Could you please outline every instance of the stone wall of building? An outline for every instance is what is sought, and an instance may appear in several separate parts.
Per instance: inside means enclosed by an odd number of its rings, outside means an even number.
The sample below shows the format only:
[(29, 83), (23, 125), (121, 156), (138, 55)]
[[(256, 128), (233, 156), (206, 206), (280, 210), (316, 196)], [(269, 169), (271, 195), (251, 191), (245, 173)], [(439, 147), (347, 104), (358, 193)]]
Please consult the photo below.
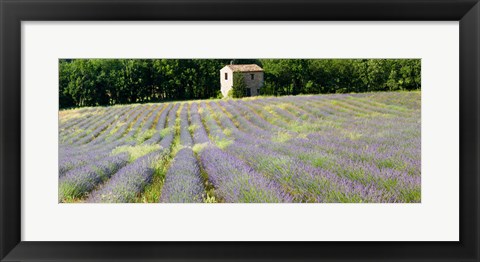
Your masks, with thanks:
[[(259, 90), (263, 87), (264, 79), (264, 72), (260, 71), (261, 72), (241, 72), (244, 78), (247, 88), (250, 88), (250, 95), (253, 96), (259, 95)], [(230, 68), (225, 67), (220, 70), (220, 78), (221, 90), (223, 97), (227, 96), (233, 85), (233, 76), (234, 74)], [(227, 79), (225, 79), (225, 74), (227, 74)]]
[(251, 96), (254, 96), (259, 95), (259, 91), (263, 85), (264, 81), (264, 72), (242, 72), (242, 73), (244, 77), (247, 88), (251, 88)]
[[(233, 73), (231, 69), (227, 67), (225, 67), (220, 70), (220, 77), (221, 91), (223, 96), (226, 97), (231, 89), (233, 85)], [(228, 76), (227, 79), (225, 79), (225, 74), (229, 75)]]

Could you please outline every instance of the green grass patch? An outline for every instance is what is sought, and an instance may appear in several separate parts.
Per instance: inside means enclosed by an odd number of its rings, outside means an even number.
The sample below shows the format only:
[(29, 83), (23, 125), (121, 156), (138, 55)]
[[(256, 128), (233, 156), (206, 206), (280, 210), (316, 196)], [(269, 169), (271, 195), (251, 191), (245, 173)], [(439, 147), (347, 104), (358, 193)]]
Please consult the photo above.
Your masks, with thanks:
[(164, 158), (159, 161), (155, 162), (152, 167), (154, 170), (152, 181), (149, 185), (146, 186), (144, 192), (136, 200), (136, 202), (143, 203), (158, 203), (161, 195), (161, 190), (163, 186), (167, 169), (167, 159)]
[(174, 132), (174, 128), (165, 128), (160, 131), (160, 135), (162, 138), (171, 133), (172, 132)]
[(209, 143), (203, 143), (199, 144), (195, 144), (192, 149), (192, 151), (196, 154), (200, 153), (208, 144)]
[(191, 124), (188, 128), (189, 131), (192, 135), (199, 127), (195, 124)]
[(216, 138), (214, 141), (217, 146), (218, 147), (223, 150), (224, 149), (231, 145), (233, 142), (232, 140), (226, 139), (220, 139)]
[(67, 136), (61, 138), (61, 142), (66, 142), (71, 139), (78, 136), (79, 135), (84, 132), (86, 131), (83, 129), (76, 129), (76, 130), (72, 132), (72, 133)]
[(276, 113), (274, 109), (273, 110), (273, 106), (269, 105), (268, 106), (264, 106), (263, 109), (271, 114), (275, 114)]
[(400, 189), (400, 194), (405, 203), (420, 203), (421, 201), (421, 191), (420, 187), (417, 187), (413, 188), (404, 188)]
[(118, 147), (113, 150), (112, 151), (112, 155), (118, 154), (123, 152), (127, 152), (129, 155), (129, 161), (131, 162), (135, 160), (140, 157), (152, 152), (160, 149), (162, 147), (161, 146), (157, 144), (152, 144), (154, 145), (144, 145), (126, 146), (122, 146)]
[(59, 201), (65, 203), (71, 203), (75, 201), (76, 199), (80, 199), (82, 196), (78, 194), (77, 189), (74, 185), (67, 183), (61, 183), (59, 186)]
[(210, 194), (209, 195), (207, 190), (207, 195), (205, 196), (203, 201), (205, 202), (203, 203), (218, 203), (218, 202), (215, 196)]
[[(321, 125), (318, 123), (311, 123), (299, 122), (295, 121), (297, 122), (290, 123), (288, 129), (288, 130), (299, 133), (307, 133), (318, 132), (322, 130), (323, 129)], [(305, 138), (306, 138), (307, 134), (300, 134)]]
[(110, 131), (109, 136), (114, 134), (124, 125), (128, 123), (124, 122), (119, 122), (117, 123), (116, 123), (114, 128)]
[(281, 109), (289, 111), (288, 109), (291, 105), (288, 103), (282, 103), (278, 104), (275, 106)]
[(74, 133), (69, 134), (69, 136), (74, 137), (75, 137), (82, 133), (86, 131), (85, 129), (78, 129), (73, 132)]
[(65, 199), (60, 200), (60, 203), (83, 203), (84, 201), (84, 199), (82, 198), (76, 198), (68, 196), (68, 197), (63, 198)]
[(227, 129), (223, 130), (223, 132), (225, 135), (230, 137), (232, 133), (231, 129), (225, 128)]
[(206, 203), (215, 203), (224, 202), (216, 196), (214, 187), (211, 183), (208, 178), (208, 175), (202, 167), (200, 164), (200, 174), (202, 178), (204, 186), (205, 186), (205, 192), (206, 193), (202, 194), (203, 202)]
[(376, 181), (376, 182), (388, 191), (393, 191), (397, 188), (398, 184), (398, 182), (396, 178), (391, 178), (393, 179), (385, 179), (380, 181)]
[(400, 106), (394, 105), (387, 105), (388, 108), (402, 112), (406, 112), (409, 110), (405, 108)]
[(382, 159), (377, 162), (377, 166), (380, 168), (389, 168), (399, 170), (401, 170), (405, 169), (405, 164), (394, 160), (395, 159)]
[(272, 138), (272, 139), (273, 142), (277, 142), (282, 143), (287, 141), (291, 139), (292, 137), (292, 135), (287, 132), (282, 131), (278, 131)]
[(361, 198), (362, 197), (355, 194), (351, 194), (351, 195), (333, 190), (327, 193), (326, 202), (341, 203), (359, 203), (366, 202)]
[(148, 130), (141, 133), (136, 136), (136, 139), (138, 143), (142, 143), (150, 138), (155, 134), (156, 130), (150, 129), (152, 130)]
[(353, 140), (357, 140), (361, 138), (363, 135), (359, 133), (355, 132), (348, 132), (344, 135), (348, 138), (353, 141)]
[(345, 172), (343, 172), (343, 176), (347, 177), (349, 179), (354, 181), (358, 181), (360, 182), (364, 180), (365, 178), (365, 174), (363, 170), (353, 169), (349, 170), (345, 170)]
[(314, 167), (321, 168), (327, 167), (329, 164), (329, 162), (327, 158), (325, 157), (315, 157), (311, 162)]

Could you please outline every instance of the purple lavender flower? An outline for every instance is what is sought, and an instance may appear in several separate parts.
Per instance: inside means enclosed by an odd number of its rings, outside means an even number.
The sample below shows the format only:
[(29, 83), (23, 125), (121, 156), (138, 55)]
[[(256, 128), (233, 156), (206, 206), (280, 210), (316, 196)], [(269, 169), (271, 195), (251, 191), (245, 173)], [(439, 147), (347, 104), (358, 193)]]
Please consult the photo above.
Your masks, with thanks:
[(176, 155), (166, 175), (164, 184), (161, 195), (160, 202), (169, 203), (199, 203), (203, 201), (202, 195), (204, 194), (204, 189), (199, 167), (193, 152), (190, 148), (183, 148)]
[(65, 176), (61, 177), (59, 181), (59, 200), (62, 201), (68, 198), (72, 199), (81, 197), (92, 190), (100, 183), (106, 180), (119, 169), (128, 163), (128, 153), (121, 153), (95, 162), (72, 170), (65, 174)]
[[(409, 203), (421, 201), (421, 104), (419, 92), (381, 92), (375, 93), (269, 97), (240, 100), (226, 100), (88, 108), (80, 109), (64, 119), (71, 112), (61, 112), (59, 124), (59, 201), (77, 200), (92, 202), (135, 202), (161, 164), (170, 162), (161, 191), (160, 202), (202, 202), (206, 192), (220, 202), (342, 202)], [(157, 144), (161, 148), (127, 165), (124, 155), (111, 156), (116, 148), (122, 146), (134, 147)]]
[(94, 191), (87, 200), (87, 202), (108, 203), (123, 203), (134, 202), (138, 194), (142, 192), (146, 185), (150, 183), (154, 173), (154, 163), (161, 160), (164, 155), (164, 151), (155, 151), (140, 158), (122, 168), (116, 173), (103, 185), (99, 189)]

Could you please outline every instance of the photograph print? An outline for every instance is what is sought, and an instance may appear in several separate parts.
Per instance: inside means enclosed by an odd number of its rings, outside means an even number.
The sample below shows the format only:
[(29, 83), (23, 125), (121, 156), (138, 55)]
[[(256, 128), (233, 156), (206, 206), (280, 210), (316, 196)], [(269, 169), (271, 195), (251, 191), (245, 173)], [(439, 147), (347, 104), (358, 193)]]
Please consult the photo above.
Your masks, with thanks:
[(421, 59), (243, 59), (227, 58), (223, 59), (59, 59), (59, 130), (58, 203), (421, 203)]

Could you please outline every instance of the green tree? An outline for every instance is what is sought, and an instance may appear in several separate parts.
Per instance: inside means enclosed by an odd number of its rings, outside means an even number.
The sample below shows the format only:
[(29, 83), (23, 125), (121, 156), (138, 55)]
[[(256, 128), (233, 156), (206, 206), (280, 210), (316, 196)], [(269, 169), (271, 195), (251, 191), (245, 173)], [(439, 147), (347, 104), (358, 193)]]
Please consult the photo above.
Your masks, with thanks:
[(75, 102), (72, 96), (69, 92), (68, 88), (71, 81), (71, 76), (74, 74), (70, 71), (72, 70), (71, 62), (66, 60), (60, 60), (59, 65), (59, 104), (60, 108), (66, 108), (75, 106)]
[(239, 73), (237, 72), (233, 74), (233, 84), (231, 92), (231, 96), (234, 98), (240, 98), (245, 96), (246, 95), (246, 91), (247, 85), (246, 85), (244, 77), (242, 73)]

